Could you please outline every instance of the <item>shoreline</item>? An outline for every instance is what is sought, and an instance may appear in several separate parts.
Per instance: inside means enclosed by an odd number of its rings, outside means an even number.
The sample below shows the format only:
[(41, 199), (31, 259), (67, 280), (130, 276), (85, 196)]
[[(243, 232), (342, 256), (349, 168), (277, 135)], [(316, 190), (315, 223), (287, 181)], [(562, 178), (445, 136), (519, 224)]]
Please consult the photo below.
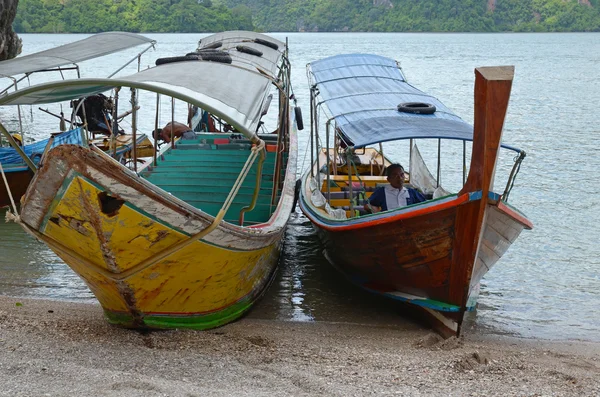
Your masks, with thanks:
[(504, 336), (471, 334), (446, 340), (415, 324), (362, 324), (339, 322), (298, 322), (258, 319), (247, 316), (233, 323), (207, 331), (174, 330), (142, 332), (112, 326), (105, 320), (99, 304), (0, 297), (0, 396), (71, 395), (144, 396), (164, 395), (181, 396), (275, 395), (279, 396), (318, 395), (344, 396), (374, 394), (393, 395), (544, 395), (559, 396), (600, 394), (600, 343), (573, 341), (569, 342), (525, 339)]

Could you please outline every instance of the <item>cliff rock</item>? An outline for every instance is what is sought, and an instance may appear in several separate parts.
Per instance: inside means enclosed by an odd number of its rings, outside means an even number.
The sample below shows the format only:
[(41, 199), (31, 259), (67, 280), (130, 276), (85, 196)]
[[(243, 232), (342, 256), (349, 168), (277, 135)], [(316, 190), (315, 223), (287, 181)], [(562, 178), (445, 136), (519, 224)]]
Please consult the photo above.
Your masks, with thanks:
[(12, 25), (17, 10), (18, 0), (0, 0), (0, 61), (13, 58), (21, 53), (22, 44), (21, 40), (13, 30)]

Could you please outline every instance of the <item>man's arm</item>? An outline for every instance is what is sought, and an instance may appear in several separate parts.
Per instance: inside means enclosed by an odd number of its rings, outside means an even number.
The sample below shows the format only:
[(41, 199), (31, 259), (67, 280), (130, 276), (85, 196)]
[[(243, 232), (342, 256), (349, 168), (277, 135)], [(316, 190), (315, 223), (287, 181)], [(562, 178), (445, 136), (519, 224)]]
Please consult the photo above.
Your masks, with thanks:
[(383, 188), (377, 188), (367, 200), (367, 202), (364, 206), (365, 211), (371, 213), (376, 213), (381, 211), (383, 204), (383, 200), (385, 200), (385, 193)]
[(409, 188), (409, 194), (411, 198), (412, 204), (414, 204), (426, 201), (427, 200), (418, 190), (411, 188)]

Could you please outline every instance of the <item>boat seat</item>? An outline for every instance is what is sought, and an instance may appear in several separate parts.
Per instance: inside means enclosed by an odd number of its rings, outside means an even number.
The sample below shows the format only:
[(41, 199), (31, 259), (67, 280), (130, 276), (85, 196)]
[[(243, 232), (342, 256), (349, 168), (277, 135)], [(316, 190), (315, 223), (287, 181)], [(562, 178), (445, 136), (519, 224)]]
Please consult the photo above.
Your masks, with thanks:
[(212, 144), (204, 143), (194, 144), (190, 144), (176, 145), (176, 149), (181, 150), (209, 150), (213, 149), (211, 145)]
[(218, 144), (216, 145), (218, 150), (248, 150), (252, 149), (250, 144), (240, 143), (228, 143), (226, 144)]
[[(363, 188), (365, 192), (372, 192), (376, 190), (376, 187), (374, 186), (365, 186), (360, 189), (362, 190)], [(341, 186), (341, 191), (345, 192), (349, 192), (350, 189), (349, 186), (343, 186), (342, 188)], [(356, 188), (353, 188), (353, 192), (357, 192)]]
[[(332, 191), (328, 194), (327, 192), (322, 192), (322, 193), (326, 198), (333, 199), (349, 199), (350, 197), (350, 192), (348, 191)], [(354, 198), (355, 197), (360, 196), (364, 193), (361, 191), (353, 191), (352, 197)], [(364, 196), (369, 197), (373, 193), (371, 192), (366, 192)]]

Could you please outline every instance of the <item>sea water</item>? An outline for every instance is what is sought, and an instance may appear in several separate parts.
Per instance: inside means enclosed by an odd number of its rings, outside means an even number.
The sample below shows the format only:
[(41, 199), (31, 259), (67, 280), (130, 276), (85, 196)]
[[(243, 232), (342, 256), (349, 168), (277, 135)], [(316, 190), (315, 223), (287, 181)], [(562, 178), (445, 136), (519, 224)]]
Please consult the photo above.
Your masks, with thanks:
[[(600, 33), (534, 34), (276, 33), (274, 37), (289, 42), (293, 89), (304, 116), (304, 125), (309, 126), (309, 93), (306, 76), (306, 63), (340, 53), (374, 53), (398, 60), (409, 82), (424, 91), (435, 96), (468, 122), (473, 122), (474, 68), (481, 66), (515, 65), (515, 77), (504, 132), (504, 142), (528, 152), (510, 196), (510, 203), (525, 213), (534, 224), (533, 231), (524, 231), (505, 255), (483, 279), (477, 312), (470, 332), (503, 333), (533, 338), (600, 340), (600, 248), (599, 244), (600, 202), (598, 140), (600, 136), (597, 107), (600, 102)], [(301, 321), (342, 321), (399, 325), (403, 321), (402, 310), (394, 304), (370, 295), (349, 284), (323, 258), (321, 246), (309, 222), (297, 209), (290, 219), (277, 278), (264, 298), (250, 314), (254, 317)], [(44, 245), (27, 236), (17, 225), (0, 223), (0, 295), (92, 302), (94, 297), (82, 281)], [(156, 58), (183, 54), (192, 51), (204, 34), (147, 34), (158, 41), (157, 46), (142, 57), (142, 69), (152, 65)], [(50, 115), (40, 116), (37, 108), (22, 107), (26, 139), (42, 139), (58, 128), (58, 120)], [(81, 63), (82, 77), (107, 76), (121, 64), (135, 56), (135, 50)], [(87, 35), (23, 35), (23, 55), (81, 39)], [(451, 169), (449, 177), (442, 180), (447, 188), (455, 191), (460, 187), (459, 168), (451, 162), (462, 156), (462, 145), (443, 143), (442, 169)], [(504, 152), (497, 173), (497, 190), (502, 192), (515, 153)], [(299, 132), (299, 176), (309, 165), (310, 155), (307, 151), (309, 131)], [(0, 107), (0, 118), (12, 129), (18, 129), (14, 108)], [(397, 161), (406, 162), (406, 153), (392, 146), (386, 148), (386, 155)], [(154, 118), (142, 115), (138, 123), (142, 132), (150, 133), (154, 126)], [(424, 142), (422, 152), (435, 155), (437, 145)], [(134, 61), (121, 75), (135, 72), (138, 66)], [(176, 118), (185, 117), (185, 109), (176, 108)], [(156, 99), (147, 95), (140, 98), (142, 104)], [(170, 111), (170, 104), (163, 99), (162, 108)]]

